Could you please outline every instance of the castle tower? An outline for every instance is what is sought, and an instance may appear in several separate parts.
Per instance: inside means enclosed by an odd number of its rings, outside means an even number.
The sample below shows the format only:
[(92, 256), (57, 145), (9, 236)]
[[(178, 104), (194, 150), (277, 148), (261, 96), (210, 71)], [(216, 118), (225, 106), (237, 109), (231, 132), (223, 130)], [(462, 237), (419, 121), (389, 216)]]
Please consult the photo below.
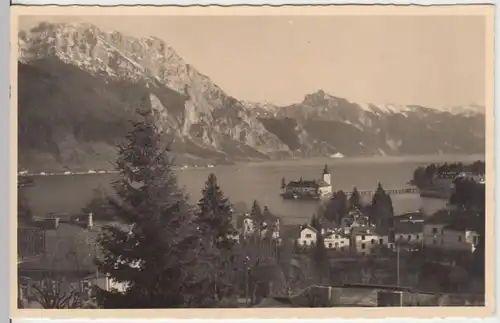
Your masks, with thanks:
[(328, 169), (328, 167), (326, 164), (323, 171), (323, 181), (327, 183), (329, 185), (331, 185), (331, 175)]

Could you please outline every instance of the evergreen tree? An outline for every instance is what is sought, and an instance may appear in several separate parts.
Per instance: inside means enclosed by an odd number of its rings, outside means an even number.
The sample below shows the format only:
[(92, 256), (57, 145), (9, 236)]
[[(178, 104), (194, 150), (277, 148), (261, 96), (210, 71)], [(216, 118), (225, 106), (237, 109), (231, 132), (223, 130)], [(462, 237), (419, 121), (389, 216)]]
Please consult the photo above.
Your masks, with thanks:
[(322, 228), (320, 222), (314, 217), (313, 217), (315, 228), (317, 231), (316, 238), (316, 242), (313, 248), (313, 252), (312, 254), (319, 281), (319, 283), (324, 283), (328, 276), (329, 268), (327, 255), (327, 251), (325, 246), (324, 239), (322, 233)]
[(127, 137), (125, 146), (119, 146), (119, 154), (116, 164), (121, 178), (112, 184), (118, 198), (109, 201), (115, 215), (124, 225), (106, 227), (98, 241), (101, 249), (101, 256), (96, 261), (99, 271), (117, 282), (126, 284), (127, 288), (123, 293), (99, 289), (97, 294), (100, 305), (105, 308), (168, 308), (213, 306), (215, 296), (212, 291), (202, 288), (210, 276), (211, 268), (211, 249), (204, 239), (200, 239), (198, 231), (193, 221), (192, 209), (187, 203), (187, 197), (178, 187), (177, 180), (172, 168), (172, 162), (167, 154), (169, 149), (161, 147), (161, 135), (155, 126), (149, 97), (145, 95), (138, 110), (137, 121), (133, 122), (133, 128)]
[(324, 165), (323, 174), (328, 174), (329, 172), (328, 166), (326, 164)]
[(232, 237), (236, 232), (232, 224), (232, 210), (230, 202), (224, 195), (217, 183), (217, 179), (214, 174), (210, 174), (202, 191), (202, 196), (198, 203), (199, 211), (197, 215), (196, 221), (203, 235), (207, 235), (213, 238), (214, 245), (220, 248), (229, 248), (234, 244), (234, 240)]
[(357, 208), (357, 209), (361, 209), (361, 197), (359, 192), (356, 187), (354, 187), (350, 197), (349, 200), (349, 207), (351, 210)]
[(372, 204), (370, 210), (370, 221), (378, 227), (387, 228), (391, 227), (391, 223), (393, 219), (394, 213), (393, 209), (392, 200), (382, 187), (380, 182), (376, 191), (374, 195), (372, 200)]
[(264, 224), (265, 219), (261, 208), (259, 204), (256, 200), (254, 200), (250, 214), (250, 216), (253, 222), (256, 229), (257, 230), (259, 230), (259, 234), (262, 231)]
[(311, 220), (311, 227), (312, 227), (317, 230), (320, 230), (321, 229), (321, 225), (319, 219), (315, 216), (317, 215), (313, 215), (312, 219)]
[(231, 281), (234, 277), (235, 272), (234, 253), (233, 247), (235, 246), (236, 241), (233, 237), (237, 233), (232, 224), (232, 208), (230, 203), (218, 185), (216, 175), (210, 174), (202, 191), (202, 196), (198, 204), (199, 211), (197, 212), (196, 221), (199, 231), (203, 238), (212, 242), (212, 246), (218, 249), (213, 261), (213, 268), (217, 268), (213, 271), (212, 281), (208, 284), (213, 286), (218, 302), (233, 292)]

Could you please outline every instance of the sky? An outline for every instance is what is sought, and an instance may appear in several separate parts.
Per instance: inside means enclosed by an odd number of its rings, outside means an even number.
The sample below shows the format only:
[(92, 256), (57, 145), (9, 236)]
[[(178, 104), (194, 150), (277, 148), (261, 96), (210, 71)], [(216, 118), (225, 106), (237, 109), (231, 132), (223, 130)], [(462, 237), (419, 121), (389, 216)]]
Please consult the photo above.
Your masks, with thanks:
[(242, 100), (261, 102), (265, 101), (281, 105), (296, 103), (302, 101), (305, 95), (321, 89), (335, 96), (343, 97), (355, 102), (366, 103), (418, 104), (437, 108), (473, 104), (485, 105), (485, 19), (479, 16), (364, 16), (152, 16), (145, 17), (95, 16), (22, 16), (19, 22), (19, 29), (28, 29), (42, 21), (57, 22), (87, 22), (107, 30), (116, 30), (132, 36), (156, 36), (170, 44), (185, 61), (210, 78), (230, 95)]

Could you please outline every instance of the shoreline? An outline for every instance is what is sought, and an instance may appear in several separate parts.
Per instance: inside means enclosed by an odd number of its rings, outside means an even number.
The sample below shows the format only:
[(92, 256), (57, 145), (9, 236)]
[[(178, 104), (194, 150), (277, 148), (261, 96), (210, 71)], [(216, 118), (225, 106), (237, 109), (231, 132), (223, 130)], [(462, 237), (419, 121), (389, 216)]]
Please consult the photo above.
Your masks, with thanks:
[[(266, 160), (257, 161), (253, 160), (247, 161), (239, 161), (229, 164), (180, 165), (172, 166), (173, 170), (178, 171), (232, 166), (236, 166), (240, 167), (245, 166), (253, 167), (279, 165), (291, 165), (298, 162), (303, 162), (307, 164), (316, 165), (319, 163), (331, 163), (339, 165), (346, 163), (354, 163), (358, 164), (369, 163), (416, 163), (423, 162), (421, 163), (465, 162), (480, 160), (484, 160), (484, 154), (460, 154), (458, 155), (413, 155), (391, 156), (369, 156), (347, 157), (340, 158), (324, 157), (300, 158), (296, 157), (288, 159)], [(119, 172), (115, 170), (99, 170), (95, 171), (87, 170), (82, 171), (71, 171), (68, 174), (67, 171), (55, 172), (42, 171), (38, 172), (23, 174), (18, 173), (18, 176), (23, 177), (61, 176), (80, 175), (93, 175), (116, 174)]]

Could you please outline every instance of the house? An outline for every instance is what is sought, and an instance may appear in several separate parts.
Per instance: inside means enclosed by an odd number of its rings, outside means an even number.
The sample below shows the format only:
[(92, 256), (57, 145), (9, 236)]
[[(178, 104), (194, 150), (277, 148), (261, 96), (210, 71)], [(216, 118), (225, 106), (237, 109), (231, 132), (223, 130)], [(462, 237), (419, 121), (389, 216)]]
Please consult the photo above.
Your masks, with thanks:
[(346, 252), (350, 250), (350, 237), (342, 232), (340, 231), (328, 231), (323, 237), (324, 243), (326, 248), (331, 250), (343, 252)]
[[(99, 231), (89, 217), (84, 225), (70, 222), (51, 221), (52, 226), (44, 228), (44, 252), (39, 257), (18, 263), (19, 291), (19, 297), (24, 306), (33, 307), (39, 307), (35, 285), (43, 289), (52, 288), (49, 290), (65, 293), (76, 290), (83, 299), (89, 298), (92, 285), (107, 289), (115, 288), (122, 291), (126, 286), (122, 284), (115, 282), (104, 275), (98, 272), (94, 260), (98, 253), (96, 241)], [(41, 224), (47, 224), (41, 220)]]
[(394, 225), (394, 238), (396, 243), (403, 244), (419, 246), (423, 246), (424, 242), (423, 237), (423, 222), (396, 222)]
[(316, 243), (317, 237), (317, 230), (311, 226), (310, 225), (306, 225), (300, 228), (299, 237), (297, 238), (297, 242), (299, 246), (303, 246), (305, 247), (312, 246)]
[(351, 245), (354, 250), (358, 253), (364, 255), (376, 254), (380, 249), (382, 247), (389, 247), (389, 234), (377, 233), (374, 228), (356, 228), (352, 231), (351, 240)]
[(423, 226), (423, 240), (424, 247), (429, 248), (441, 248), (443, 244), (443, 229), (451, 223), (451, 216), (449, 210), (442, 210), (437, 212), (425, 220)]
[(321, 179), (313, 180), (305, 180), (301, 179), (297, 181), (290, 181), (284, 188), (282, 194), (281, 194), (283, 198), (294, 198), (292, 199), (310, 198), (314, 199), (329, 195), (332, 193), (331, 176), (326, 165), (325, 166)]
[(475, 248), (479, 241), (479, 235), (477, 231), (473, 225), (469, 225), (466, 223), (457, 221), (457, 222), (446, 226), (443, 228), (442, 241), (442, 248), (446, 250), (455, 251), (460, 251), (473, 252)]

